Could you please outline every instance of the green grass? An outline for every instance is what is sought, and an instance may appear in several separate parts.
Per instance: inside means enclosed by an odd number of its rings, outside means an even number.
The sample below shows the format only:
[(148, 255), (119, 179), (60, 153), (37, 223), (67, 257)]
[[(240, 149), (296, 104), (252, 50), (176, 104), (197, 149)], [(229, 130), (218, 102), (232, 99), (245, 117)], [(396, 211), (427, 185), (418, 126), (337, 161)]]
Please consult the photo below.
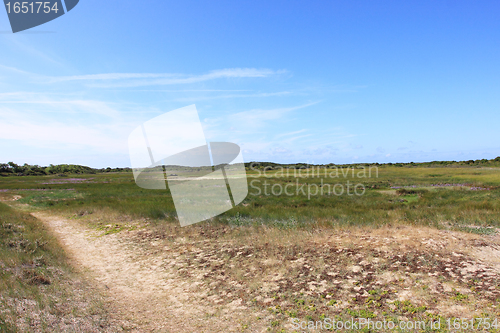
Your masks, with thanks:
[[(87, 287), (75, 274), (70, 267), (65, 253), (55, 238), (44, 228), (42, 223), (32, 216), (25, 212), (20, 212), (0, 202), (0, 332), (31, 332), (37, 329), (47, 332), (56, 330), (57, 324), (71, 317), (83, 318), (90, 313), (94, 314), (93, 318), (87, 320), (93, 325), (95, 320), (101, 320), (104, 312), (102, 305), (94, 296), (90, 297), (75, 296), (74, 292), (79, 293)], [(54, 327), (54, 320), (49, 317), (58, 318)], [(82, 294), (93, 295), (87, 291)]]
[(34, 207), (48, 207), (53, 205), (61, 201), (70, 200), (83, 197), (82, 193), (77, 193), (74, 191), (62, 190), (50, 190), (37, 192), (23, 191), (18, 192), (22, 195), (24, 195), (22, 199), (19, 200), (20, 203), (28, 204)]
[(2, 290), (9, 287), (9, 285), (18, 284), (20, 288), (30, 292), (38, 290), (32, 287), (33, 283), (32, 279), (23, 280), (16, 277), (16, 273), (20, 273), (19, 277), (25, 273), (29, 273), (36, 276), (50, 280), (51, 273), (46, 268), (51, 265), (55, 265), (65, 261), (64, 253), (55, 240), (41, 225), (35, 218), (26, 213), (18, 212), (3, 204), (0, 204), (0, 238), (2, 242), (0, 245), (0, 255), (1, 261), (5, 267), (0, 273), (1, 278), (0, 281)]
[[(438, 226), (445, 222), (462, 226), (479, 226), (484, 227), (499, 226), (500, 216), (500, 169), (463, 167), (443, 168), (380, 166), (377, 178), (374, 171), (371, 178), (358, 178), (349, 172), (344, 176), (341, 172), (338, 178), (325, 177), (324, 170), (320, 170), (320, 176), (311, 177), (295, 178), (292, 171), (289, 177), (275, 177), (277, 170), (266, 171), (270, 178), (258, 177), (257, 171), (248, 171), (249, 194), (243, 203), (207, 223), (220, 223), (234, 226), (253, 225), (268, 225), (284, 229), (293, 228), (328, 227), (362, 225), (382, 225), (403, 223)], [(46, 189), (42, 192), (12, 191), (7, 193), (24, 196), (19, 203), (27, 203), (40, 209), (47, 208), (64, 213), (77, 214), (82, 211), (92, 211), (98, 209), (109, 209), (128, 216), (176, 222), (175, 208), (169, 191), (140, 189), (135, 183), (131, 173), (107, 173), (102, 174), (74, 176), (79, 178), (92, 179), (87, 182), (72, 184), (41, 184), (57, 177), (52, 176), (0, 177), (0, 189)], [(323, 184), (326, 192), (326, 184), (344, 186), (360, 183), (367, 189), (364, 195), (318, 195), (309, 197), (301, 193), (296, 194), (297, 182), (301, 185), (314, 187)], [(265, 195), (266, 185), (269, 194), (273, 185), (288, 186), (293, 195)], [(433, 187), (432, 184), (459, 184), (467, 184), (463, 187)], [(488, 190), (470, 191), (471, 186), (489, 188)], [(417, 186), (417, 187), (395, 190), (391, 187)], [(470, 228), (464, 230), (474, 232), (478, 229)], [(328, 169), (327, 176), (335, 169)], [(74, 189), (74, 191), (61, 191), (64, 189)], [(303, 176), (308, 170), (302, 170)]]
[(14, 320), (21, 315), (14, 306), (8, 306), (6, 301), (10, 298), (35, 300), (43, 309), (51, 303), (40, 291), (40, 285), (49, 285), (54, 276), (46, 269), (51, 265), (59, 265), (58, 263), (64, 256), (62, 252), (53, 239), (36, 223), (34, 218), (24, 213), (16, 212), (4, 204), (0, 204), (0, 267), (0, 288), (3, 306), (0, 312), (0, 332), (5, 332), (15, 331)]

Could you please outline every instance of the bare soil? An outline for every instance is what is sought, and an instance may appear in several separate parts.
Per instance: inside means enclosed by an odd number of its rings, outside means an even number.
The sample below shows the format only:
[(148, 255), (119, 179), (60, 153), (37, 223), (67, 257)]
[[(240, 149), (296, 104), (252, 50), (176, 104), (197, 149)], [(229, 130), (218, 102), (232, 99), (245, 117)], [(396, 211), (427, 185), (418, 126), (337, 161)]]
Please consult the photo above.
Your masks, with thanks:
[(122, 327), (125, 331), (136, 332), (228, 332), (239, 331), (249, 315), (247, 307), (238, 303), (220, 305), (206, 299), (209, 290), (199, 282), (184, 278), (178, 274), (174, 254), (167, 249), (164, 254), (157, 253), (153, 255), (132, 239), (134, 235), (123, 233), (104, 235), (94, 230), (87, 229), (77, 222), (39, 212), (32, 214), (44, 222), (58, 238), (70, 257), (78, 268), (95, 279), (100, 287), (102, 293), (107, 296), (109, 313)]

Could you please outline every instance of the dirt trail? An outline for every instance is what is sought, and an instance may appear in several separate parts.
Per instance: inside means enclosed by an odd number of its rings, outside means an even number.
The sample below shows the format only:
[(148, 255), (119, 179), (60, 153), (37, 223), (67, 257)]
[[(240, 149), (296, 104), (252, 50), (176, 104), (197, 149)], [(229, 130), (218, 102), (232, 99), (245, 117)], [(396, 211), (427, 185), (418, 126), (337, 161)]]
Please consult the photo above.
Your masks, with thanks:
[[(198, 230), (202, 236), (192, 239), (168, 233), (164, 240), (151, 230), (145, 229), (105, 235), (78, 222), (40, 213), (32, 214), (44, 222), (59, 239), (76, 265), (89, 273), (98, 283), (109, 300), (109, 314), (128, 332), (237, 332), (294, 331), (289, 318), (326, 315), (351, 316), (351, 310), (361, 311), (386, 318), (382, 311), (408, 316), (408, 312), (394, 302), (409, 302), (423, 314), (470, 318), (484, 312), (497, 316), (496, 308), (500, 295), (500, 234), (482, 235), (422, 227), (402, 226), (374, 229), (327, 230), (318, 234), (293, 232), (287, 236), (281, 231), (272, 229), (235, 240), (211, 238), (224, 232), (223, 228)], [(378, 305), (368, 304), (374, 292), (379, 294)]]
[(125, 331), (136, 332), (224, 332), (237, 331), (241, 326), (239, 318), (244, 318), (243, 312), (244, 307), (229, 309), (215, 306), (204, 300), (207, 291), (199, 282), (189, 281), (179, 276), (173, 268), (165, 267), (166, 255), (148, 255), (145, 249), (117, 234), (99, 236), (95, 231), (87, 229), (76, 222), (38, 212), (32, 215), (44, 222), (58, 238), (70, 257), (78, 267), (89, 273), (98, 282), (109, 301), (109, 311), (114, 320), (118, 321)]

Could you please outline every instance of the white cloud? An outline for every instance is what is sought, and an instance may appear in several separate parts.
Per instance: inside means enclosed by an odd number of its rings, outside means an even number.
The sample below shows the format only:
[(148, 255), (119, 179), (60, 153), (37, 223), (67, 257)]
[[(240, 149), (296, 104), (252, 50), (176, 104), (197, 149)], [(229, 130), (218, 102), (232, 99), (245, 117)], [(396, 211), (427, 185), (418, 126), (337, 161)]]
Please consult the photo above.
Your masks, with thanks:
[(283, 133), (276, 135), (276, 138), (280, 138), (293, 135), (302, 133), (306, 131), (307, 131), (307, 129), (304, 129), (296, 131), (293, 132)]
[[(27, 39), (22, 39), (17, 36), (9, 36), (10, 38), (4, 39), (9, 42), (20, 51), (19, 54), (26, 54), (30, 56), (36, 60), (40, 60), (57, 65), (62, 68), (67, 68), (67, 66), (63, 63), (61, 57), (54, 52), (50, 52), (53, 54), (48, 54), (42, 51), (42, 49), (48, 50), (46, 49), (48, 48), (34, 47), (33, 44), (34, 43), (24, 42)], [(24, 72), (28, 74), (30, 73)]]
[(252, 130), (256, 128), (263, 127), (267, 125), (272, 121), (280, 119), (286, 116), (291, 112), (300, 109), (317, 104), (316, 102), (288, 108), (266, 109), (255, 109), (247, 111), (237, 113), (233, 114), (228, 117), (228, 121), (234, 125), (231, 126), (236, 126), (243, 129)]
[(2, 119), (0, 135), (0, 139), (21, 141), (22, 143), (33, 147), (48, 148), (52, 148), (57, 147), (64, 151), (68, 149), (75, 149), (81, 152), (89, 149), (103, 153), (114, 153), (121, 152), (126, 153), (126, 144), (125, 137), (121, 138), (119, 129), (115, 126), (107, 126), (103, 129), (96, 126), (72, 125), (66, 123), (56, 122), (47, 122), (43, 123), (30, 121), (14, 122), (8, 122)]
[(191, 102), (195, 100), (211, 100), (220, 99), (243, 98), (256, 98), (267, 97), (282, 96), (289, 95), (292, 93), (287, 91), (282, 91), (284, 92), (265, 93), (243, 94), (231, 94), (211, 96), (198, 96), (194, 97), (178, 98), (173, 101), (182, 101)]
[(2, 97), (9, 97), (10, 94), (0, 94), (0, 100), (3, 105), (16, 104), (23, 105), (27, 104), (30, 106), (23, 106), (17, 107), (14, 113), (34, 114), (59, 113), (66, 115), (75, 114), (93, 114), (100, 115), (112, 118), (120, 118), (120, 113), (106, 102), (95, 100), (65, 100), (63, 99), (59, 100), (45, 96), (41, 98), (35, 94), (23, 94), (11, 93), (10, 97), (15, 97), (8, 100), (2, 100)]
[(32, 73), (18, 69), (18, 68), (2, 65), (0, 63), (0, 69), (3, 69), (8, 71), (13, 72), (17, 74), (32, 75), (33, 75)]
[(299, 139), (306, 138), (306, 137), (310, 137), (313, 135), (311, 134), (304, 134), (306, 135), (301, 135), (292, 137), (282, 141), (280, 142), (290, 144)]
[[(0, 140), (14, 144), (21, 159), (31, 157), (34, 150), (44, 156), (48, 153), (63, 156), (96, 156), (96, 160), (112, 155), (128, 160), (127, 138), (131, 131), (143, 122), (181, 106), (178, 102), (198, 100), (215, 100), (205, 104), (201, 114), (206, 117), (203, 124), (205, 136), (209, 141), (226, 141), (239, 143), (247, 157), (257, 160), (278, 159), (303, 160), (304, 152), (309, 153), (310, 158), (329, 158), (339, 152), (353, 134), (347, 133), (343, 127), (334, 127), (333, 121), (325, 121), (308, 129), (304, 121), (306, 112), (318, 112), (317, 108), (304, 109), (320, 102), (307, 103), (299, 95), (308, 95), (309, 91), (302, 92), (295, 89), (288, 91), (267, 91), (260, 85), (251, 89), (223, 89), (240, 87), (233, 83), (244, 78), (267, 78), (279, 75), (286, 72), (268, 69), (236, 68), (216, 70), (197, 75), (174, 73), (114, 73), (67, 76), (43, 76), (0, 65), (0, 72), (6, 76), (9, 89), (0, 91)], [(262, 106), (247, 111), (234, 113), (233, 107), (239, 107), (234, 101), (224, 102), (233, 98), (254, 98)], [(272, 108), (263, 103), (264, 97), (285, 96), (295, 106)], [(172, 92), (172, 94), (157, 94), (133, 96), (133, 91), (160, 92)], [(88, 89), (88, 87), (118, 88), (112, 90)], [(164, 91), (160, 87), (132, 88), (165, 84)], [(328, 108), (337, 111), (344, 107)], [(13, 79), (18, 86), (16, 90)], [(188, 84), (201, 83), (193, 86)], [(125, 95), (124, 100), (118, 99)]]
[[(85, 154), (94, 151), (101, 153), (127, 153), (126, 144), (126, 139), (134, 124), (131, 120), (126, 121), (119, 111), (112, 104), (97, 100), (69, 100), (34, 94), (13, 93), (0, 95), (0, 140), (17, 141), (25, 146), (60, 150), (65, 151), (71, 150), (76, 154), (80, 153)], [(10, 97), (9, 100), (2, 100), (2, 98)]]
[[(117, 87), (135, 87), (157, 85), (189, 84), (224, 78), (263, 78), (283, 73), (286, 71), (276, 71), (268, 69), (242, 68), (231, 68), (212, 71), (206, 74), (198, 75), (192, 75), (169, 73), (114, 73), (72, 76), (51, 77), (48, 81), (54, 83), (58, 82), (79, 81), (91, 81), (90, 87), (102, 87), (106, 88)], [(107, 83), (95, 83), (99, 81), (103, 81)]]

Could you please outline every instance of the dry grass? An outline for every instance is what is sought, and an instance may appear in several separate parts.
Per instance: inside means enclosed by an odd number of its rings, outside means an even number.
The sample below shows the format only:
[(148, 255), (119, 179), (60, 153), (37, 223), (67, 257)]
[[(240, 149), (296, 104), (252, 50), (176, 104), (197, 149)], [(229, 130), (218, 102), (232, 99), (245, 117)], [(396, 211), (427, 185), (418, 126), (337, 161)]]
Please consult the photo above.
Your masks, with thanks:
[[(322, 228), (303, 230), (260, 226), (232, 227), (214, 223), (206, 223), (184, 228), (168, 222), (162, 223), (145, 220), (128, 221), (116, 215), (111, 222), (108, 216), (95, 213), (78, 218), (85, 225), (98, 225), (95, 221), (137, 226), (132, 230), (123, 230), (115, 235), (139, 245), (145, 261), (157, 258), (164, 263), (159, 266), (205, 291), (199, 302), (203, 302), (207, 315), (227, 318), (227, 311), (236, 306), (234, 316), (244, 308), (250, 319), (241, 326), (250, 331), (259, 331), (263, 327), (274, 332), (293, 332), (291, 319), (320, 320), (325, 317), (334, 318), (369, 317), (375, 320), (443, 319), (457, 317), (473, 318), (479, 316), (500, 317), (500, 269), (499, 265), (500, 239), (498, 235), (484, 235), (454, 231), (444, 226), (440, 229), (410, 226), (402, 224), (382, 227), (343, 227), (338, 229)], [(207, 332), (217, 331), (205, 326)]]
[(0, 332), (115, 332), (121, 329), (110, 321), (103, 305), (103, 299), (88, 280), (83, 276), (75, 272), (70, 266), (65, 254), (54, 237), (50, 235), (40, 222), (28, 214), (15, 211), (0, 202)]

